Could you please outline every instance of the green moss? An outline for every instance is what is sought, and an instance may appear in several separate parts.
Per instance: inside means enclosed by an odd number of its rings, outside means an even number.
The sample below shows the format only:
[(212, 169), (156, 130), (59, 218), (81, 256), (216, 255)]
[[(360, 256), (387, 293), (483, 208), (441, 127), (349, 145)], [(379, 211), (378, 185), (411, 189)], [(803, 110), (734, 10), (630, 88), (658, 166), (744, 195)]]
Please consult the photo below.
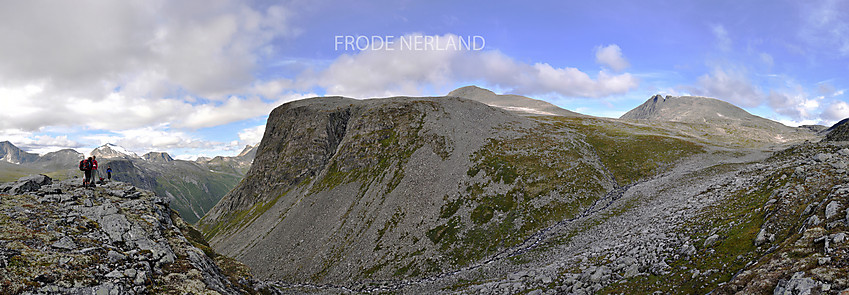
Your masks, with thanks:
[(443, 204), (443, 205), (440, 210), (440, 218), (449, 218), (455, 214), (463, 204), (462, 200), (460, 199), (456, 199), (458, 200), (449, 201)]

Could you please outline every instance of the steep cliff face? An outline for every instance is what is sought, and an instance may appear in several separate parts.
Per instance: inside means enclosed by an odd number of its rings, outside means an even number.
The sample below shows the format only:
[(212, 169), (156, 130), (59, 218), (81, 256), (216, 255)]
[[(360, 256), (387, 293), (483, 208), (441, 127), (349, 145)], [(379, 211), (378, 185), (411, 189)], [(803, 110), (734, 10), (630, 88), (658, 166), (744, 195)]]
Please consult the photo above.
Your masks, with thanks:
[[(253, 166), (241, 183), (198, 223), (215, 249), (247, 263), (259, 277), (293, 282), (346, 283), (359, 280), (421, 277), (461, 268), (490, 259), (504, 251), (524, 243), (542, 229), (582, 214), (600, 200), (613, 197), (614, 189), (663, 171), (668, 163), (701, 149), (677, 139), (658, 136), (635, 136), (618, 140), (622, 133), (595, 126), (613, 124), (618, 128), (630, 127), (601, 119), (553, 117), (524, 118), (477, 102), (454, 97), (436, 98), (392, 98), (360, 101), (336, 97), (308, 99), (283, 105), (272, 111)], [(639, 161), (621, 161), (614, 156), (622, 151), (646, 157)]]

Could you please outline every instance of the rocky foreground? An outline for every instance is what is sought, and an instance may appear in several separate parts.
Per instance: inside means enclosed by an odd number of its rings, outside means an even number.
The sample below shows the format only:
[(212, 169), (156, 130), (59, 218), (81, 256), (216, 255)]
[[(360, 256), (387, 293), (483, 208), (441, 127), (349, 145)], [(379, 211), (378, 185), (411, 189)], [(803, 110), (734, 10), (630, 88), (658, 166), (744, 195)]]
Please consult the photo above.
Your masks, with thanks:
[(198, 232), (170, 209), (167, 200), (147, 191), (119, 182), (113, 182), (94, 188), (82, 188), (78, 179), (56, 182), (43, 174), (0, 185), (0, 289), (2, 294), (235, 294), (258, 293), (263, 289), (262, 284), (251, 281), (247, 268), (235, 261), (218, 255), (208, 247)]

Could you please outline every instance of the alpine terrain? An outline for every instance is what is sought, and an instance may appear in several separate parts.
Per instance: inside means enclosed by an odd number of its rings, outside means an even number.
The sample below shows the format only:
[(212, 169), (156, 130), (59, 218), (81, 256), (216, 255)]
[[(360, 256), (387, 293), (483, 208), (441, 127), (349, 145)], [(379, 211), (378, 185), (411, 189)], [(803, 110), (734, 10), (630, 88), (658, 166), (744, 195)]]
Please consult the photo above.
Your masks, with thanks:
[(527, 294), (650, 294), (655, 292), (681, 294), (800, 294), (849, 292), (849, 244), (845, 241), (849, 220), (849, 143), (820, 134), (817, 128), (793, 128), (750, 114), (730, 104), (706, 97), (653, 97), (618, 120), (574, 114), (526, 97), (498, 95), (476, 87), (465, 87), (445, 97), (399, 97), (364, 100), (335, 97), (322, 97), (290, 102), (272, 110), (253, 164), (242, 181), (197, 223), (214, 250), (245, 263), (258, 279), (268, 280), (280, 290), (293, 293), (395, 292), (407, 294), (442, 293)]
[[(128, 183), (137, 187), (153, 191), (158, 195), (168, 198), (172, 201), (171, 205), (188, 223), (195, 223), (227, 193), (238, 183), (250, 166), (256, 149), (252, 146), (247, 146), (239, 155), (232, 157), (219, 156), (212, 159), (200, 159), (193, 161), (175, 160), (165, 152), (150, 152), (140, 157), (136, 154), (114, 144), (104, 144), (88, 153), (97, 157), (99, 168), (99, 177), (107, 179), (106, 170), (110, 166), (113, 170), (112, 179)], [(62, 180), (82, 177), (82, 172), (78, 170), (78, 162), (85, 156), (81, 153), (67, 149), (40, 155), (25, 152), (7, 141), (0, 143), (0, 154), (3, 158), (0, 162), (0, 181), (11, 181), (27, 175), (42, 173), (54, 178)]]

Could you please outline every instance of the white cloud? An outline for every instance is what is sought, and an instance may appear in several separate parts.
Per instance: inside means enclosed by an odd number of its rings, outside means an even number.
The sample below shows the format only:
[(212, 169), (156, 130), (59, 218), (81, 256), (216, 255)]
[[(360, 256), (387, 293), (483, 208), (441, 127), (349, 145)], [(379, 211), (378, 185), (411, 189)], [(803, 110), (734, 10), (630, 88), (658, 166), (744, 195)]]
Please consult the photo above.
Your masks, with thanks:
[(450, 34), (439, 36), (436, 47), (444, 49), (424, 50), (400, 50), (401, 43), (394, 43), (394, 50), (367, 50), (351, 55), (345, 54), (336, 59), (328, 68), (316, 74), (308, 74), (299, 78), (298, 85), (305, 90), (314, 85), (324, 87), (328, 95), (343, 95), (357, 97), (389, 96), (401, 94), (412, 95), (420, 94), (428, 89), (444, 92), (451, 90), (445, 88), (458, 81), (483, 81), (497, 88), (508, 89), (515, 93), (532, 95), (553, 93), (573, 97), (600, 97), (624, 93), (638, 86), (638, 80), (629, 73), (613, 75), (600, 71), (595, 79), (576, 68), (570, 67), (559, 68), (545, 63), (529, 64), (518, 62), (497, 51), (470, 51), (451, 48), (445, 49), (446, 45), (460, 37)]
[(596, 62), (605, 66), (606, 66), (615, 71), (621, 71), (630, 66), (629, 62), (623, 57), (621, 50), (619, 46), (615, 44), (612, 44), (605, 47), (600, 46), (596, 48)]
[(684, 87), (694, 94), (721, 99), (741, 107), (748, 108), (760, 106), (765, 104), (776, 113), (791, 119), (787, 122), (806, 122), (816, 119), (817, 113), (822, 107), (825, 96), (813, 96), (807, 93), (802, 86), (788, 79), (783, 87), (774, 88), (764, 91), (750, 80), (745, 70), (731, 69), (724, 69), (720, 67), (715, 67), (712, 73), (700, 76), (696, 87)]
[(244, 129), (238, 133), (238, 136), (241, 142), (241, 143), (254, 146), (258, 144), (261, 140), (265, 131), (266, 125), (262, 125), (258, 126)]
[(838, 121), (844, 119), (849, 118), (849, 103), (842, 101), (836, 101), (831, 103), (822, 114), (823, 119), (834, 121)]
[[(72, 3), (56, 3), (33, 1), (8, 3), (0, 13), (0, 34), (0, 40), (13, 46), (0, 46), (0, 109), (11, 110), (0, 123), (0, 129), (20, 129), (32, 131), (51, 126), (78, 126), (94, 129), (128, 129), (169, 122), (177, 126), (206, 127), (215, 123), (198, 119), (201, 114), (213, 113), (226, 118), (221, 123), (257, 115), (258, 110), (269, 110), (285, 96), (278, 83), (256, 83), (253, 74), (258, 61), (268, 54), (273, 40), (298, 34), (287, 24), (291, 12), (279, 6), (254, 9), (239, 1), (222, 0), (213, 2), (205, 1), (79, 1)], [(261, 95), (268, 100), (262, 102), (251, 98), (231, 99), (230, 94)]]
[(760, 105), (763, 101), (763, 96), (747, 77), (743, 71), (733, 70), (727, 70), (717, 67), (710, 73), (699, 77), (697, 87), (691, 90), (694, 94), (722, 99), (743, 107), (752, 107)]
[(816, 99), (809, 99), (806, 94), (799, 89), (798, 88), (795, 94), (771, 91), (767, 96), (767, 103), (773, 110), (779, 114), (787, 116), (794, 119), (805, 119), (813, 117), (813, 111), (819, 108), (820, 104)]
[(716, 45), (720, 50), (725, 51), (730, 51), (732, 42), (729, 36), (727, 31), (723, 25), (712, 25), (711, 30), (714, 35), (716, 39)]

